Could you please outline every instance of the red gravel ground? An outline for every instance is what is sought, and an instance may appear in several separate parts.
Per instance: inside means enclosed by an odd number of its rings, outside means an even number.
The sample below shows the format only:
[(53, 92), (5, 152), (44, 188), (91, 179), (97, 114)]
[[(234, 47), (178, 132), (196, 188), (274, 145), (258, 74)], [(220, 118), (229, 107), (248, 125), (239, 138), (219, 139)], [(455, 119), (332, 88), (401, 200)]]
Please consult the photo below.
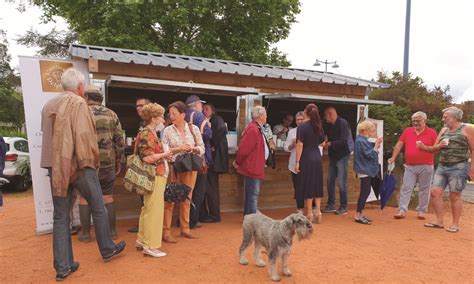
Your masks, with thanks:
[[(353, 210), (346, 216), (324, 215), (323, 224), (315, 226), (315, 233), (310, 241), (295, 242), (290, 259), (290, 267), (294, 275), (290, 278), (282, 277), (282, 281), (288, 283), (383, 283), (474, 283), (474, 252), (473, 248), (474, 232), (474, 205), (465, 203), (461, 231), (455, 235), (444, 230), (424, 228), (423, 221), (416, 220), (414, 211), (405, 220), (394, 220), (395, 208), (387, 208), (382, 216), (379, 209), (368, 205), (367, 215), (374, 219), (374, 224), (370, 226), (357, 224), (353, 220)], [(241, 283), (270, 282), (266, 269), (257, 268), (249, 250), (250, 265), (244, 267), (238, 263), (238, 250), (241, 240), (241, 225), (242, 217), (240, 213), (224, 213), (222, 223), (205, 225), (195, 231), (201, 237), (197, 240), (179, 239), (178, 244), (164, 244), (162, 249), (168, 253), (168, 257), (157, 259), (144, 256), (133, 247), (136, 235), (126, 232), (137, 220), (125, 220), (117, 222), (120, 239), (126, 240), (128, 245), (124, 253), (109, 263), (102, 262), (95, 243), (84, 244), (77, 241), (77, 236), (73, 236), (73, 246), (76, 260), (80, 262), (80, 269), (66, 280), (71, 283), (137, 282), (186, 283)], [(0, 283), (12, 283), (53, 282), (55, 274), (52, 265), (52, 235), (34, 236), (35, 223), (33, 198), (30, 190), (26, 193), (6, 193), (4, 197), (4, 207), (0, 209)], [(280, 209), (263, 212), (274, 218), (283, 218), (294, 210)], [(449, 224), (448, 214), (444, 220)], [(430, 213), (428, 221), (434, 217)]]

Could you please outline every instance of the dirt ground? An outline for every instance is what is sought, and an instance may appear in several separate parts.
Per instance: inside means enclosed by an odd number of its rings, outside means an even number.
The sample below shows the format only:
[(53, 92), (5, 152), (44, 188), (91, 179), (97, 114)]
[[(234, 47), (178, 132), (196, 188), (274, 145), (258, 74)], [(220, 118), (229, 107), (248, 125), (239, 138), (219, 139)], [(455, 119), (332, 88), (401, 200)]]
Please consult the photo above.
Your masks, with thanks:
[[(310, 240), (299, 242), (295, 240), (290, 260), (290, 268), (294, 274), (292, 278), (282, 277), (282, 281), (288, 283), (374, 283), (474, 283), (474, 205), (465, 203), (461, 231), (455, 235), (444, 230), (424, 228), (423, 221), (416, 220), (414, 211), (405, 220), (393, 220), (394, 208), (387, 208), (381, 216), (378, 207), (368, 205), (366, 214), (375, 220), (371, 226), (357, 224), (353, 220), (353, 210), (346, 216), (324, 215), (323, 223), (315, 226), (315, 233)], [(241, 225), (242, 217), (240, 213), (224, 213), (222, 223), (205, 225), (195, 231), (200, 237), (197, 241), (180, 238), (178, 244), (164, 244), (162, 248), (169, 255), (159, 259), (144, 256), (133, 247), (136, 235), (126, 232), (137, 220), (118, 221), (119, 238), (127, 241), (128, 246), (122, 255), (109, 263), (103, 263), (98, 252), (96, 243), (83, 244), (77, 241), (77, 236), (73, 236), (73, 246), (75, 259), (80, 262), (80, 268), (66, 280), (71, 283), (138, 282), (187, 283), (241, 283), (270, 282), (266, 269), (257, 268), (249, 250), (250, 265), (243, 266), (238, 263), (238, 250), (241, 239)], [(31, 191), (24, 193), (5, 193), (4, 206), (0, 211), (0, 283), (53, 282), (55, 274), (52, 265), (52, 235), (34, 236), (35, 225), (33, 197)], [(292, 209), (280, 209), (263, 212), (274, 218), (284, 218)], [(446, 225), (451, 223), (448, 214), (445, 218)], [(430, 213), (428, 220), (434, 218)]]

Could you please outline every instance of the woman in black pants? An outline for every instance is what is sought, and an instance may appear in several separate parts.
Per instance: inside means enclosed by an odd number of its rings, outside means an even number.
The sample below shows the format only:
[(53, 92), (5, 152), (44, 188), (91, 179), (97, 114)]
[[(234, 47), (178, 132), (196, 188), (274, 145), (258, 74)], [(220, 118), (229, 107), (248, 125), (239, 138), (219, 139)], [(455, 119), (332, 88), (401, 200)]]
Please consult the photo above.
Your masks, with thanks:
[(361, 179), (360, 192), (357, 204), (357, 211), (355, 217), (355, 221), (362, 224), (370, 225), (372, 221), (362, 214), (367, 199), (371, 191), (371, 179), (377, 175), (379, 171), (378, 155), (378, 151), (382, 142), (382, 137), (377, 138), (375, 144), (369, 141), (369, 137), (373, 137), (375, 134), (375, 125), (369, 121), (363, 121), (357, 126), (358, 134), (355, 141), (354, 152), (354, 169), (360, 179)]

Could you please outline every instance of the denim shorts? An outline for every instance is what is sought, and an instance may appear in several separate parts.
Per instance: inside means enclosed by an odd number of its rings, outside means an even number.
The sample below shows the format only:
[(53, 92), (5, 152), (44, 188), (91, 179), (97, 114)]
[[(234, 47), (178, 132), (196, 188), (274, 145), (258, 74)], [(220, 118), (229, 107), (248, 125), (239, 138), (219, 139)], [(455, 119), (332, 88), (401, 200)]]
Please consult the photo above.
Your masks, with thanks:
[(439, 164), (437, 169), (434, 175), (433, 182), (433, 186), (439, 187), (445, 189), (449, 185), (450, 192), (461, 192), (465, 189), (467, 180), (467, 176), (470, 165), (470, 162), (463, 162), (452, 165), (448, 166), (444, 166)]

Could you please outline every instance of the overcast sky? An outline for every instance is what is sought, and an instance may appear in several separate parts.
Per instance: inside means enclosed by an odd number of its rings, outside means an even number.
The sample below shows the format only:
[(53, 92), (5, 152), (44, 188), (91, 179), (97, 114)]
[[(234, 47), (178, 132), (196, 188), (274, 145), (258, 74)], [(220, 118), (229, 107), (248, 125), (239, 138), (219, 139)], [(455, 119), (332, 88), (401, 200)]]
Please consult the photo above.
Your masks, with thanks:
[[(403, 55), (406, 0), (302, 0), (301, 12), (297, 17), (298, 22), (293, 25), (289, 37), (276, 46), (288, 55), (293, 67), (320, 70), (324, 70), (324, 66), (312, 67), (316, 59), (332, 61), (336, 60), (340, 68), (334, 69), (329, 67), (327, 71), (367, 79), (375, 79), (378, 71), (403, 71)], [(450, 85), (451, 93), (458, 102), (474, 99), (474, 30), (474, 0), (412, 0), (409, 71), (413, 74), (422, 77), (429, 87)], [(15, 6), (8, 1), (0, 0), (0, 26), (7, 31), (13, 67), (18, 65), (18, 55), (34, 55), (37, 50), (17, 45), (15, 39), (32, 27), (45, 32), (55, 25), (40, 25), (41, 12), (37, 7), (30, 8), (22, 14), (15, 10)], [(60, 18), (57, 23), (61, 29), (67, 26)]]

